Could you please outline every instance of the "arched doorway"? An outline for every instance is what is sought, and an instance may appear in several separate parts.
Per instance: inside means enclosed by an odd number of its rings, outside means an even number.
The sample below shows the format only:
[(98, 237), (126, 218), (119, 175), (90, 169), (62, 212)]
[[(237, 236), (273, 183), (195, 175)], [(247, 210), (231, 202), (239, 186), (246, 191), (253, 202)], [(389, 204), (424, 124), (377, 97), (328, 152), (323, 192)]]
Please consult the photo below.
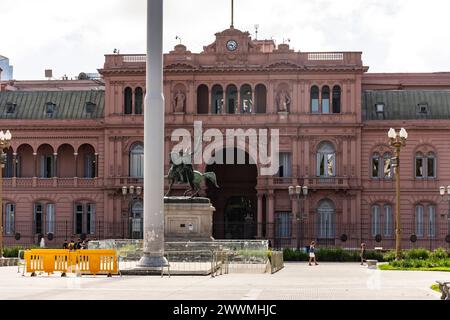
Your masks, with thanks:
[[(238, 164), (237, 159), (238, 153), (236, 148), (222, 150), (223, 154), (224, 163), (220, 164), (214, 163), (207, 166), (206, 171), (211, 171), (215, 172), (220, 189), (216, 188), (207, 182), (207, 188), (206, 192), (216, 210), (213, 217), (213, 237), (217, 239), (254, 239), (257, 231), (256, 225), (257, 207), (256, 209), (257, 199), (256, 187), (257, 181), (257, 169), (256, 164), (250, 164), (248, 152), (245, 152), (245, 164)], [(234, 153), (234, 159), (233, 163), (226, 163), (226, 151)]]

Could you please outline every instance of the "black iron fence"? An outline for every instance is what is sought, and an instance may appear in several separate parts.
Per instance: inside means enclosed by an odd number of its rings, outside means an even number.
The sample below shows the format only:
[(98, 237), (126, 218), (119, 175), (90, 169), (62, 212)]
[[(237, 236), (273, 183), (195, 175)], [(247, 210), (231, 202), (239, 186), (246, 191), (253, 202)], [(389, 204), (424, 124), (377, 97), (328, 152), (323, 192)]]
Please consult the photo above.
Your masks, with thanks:
[[(213, 238), (218, 239), (267, 239), (271, 241), (272, 247), (276, 249), (287, 248), (303, 248), (307, 246), (314, 240), (321, 247), (332, 247), (359, 248), (361, 242), (365, 242), (368, 248), (394, 249), (396, 243), (395, 228), (375, 227), (371, 224), (321, 223), (306, 221), (287, 220), (282, 222), (268, 223), (255, 223), (251, 221), (237, 223), (213, 222)], [(3, 241), (6, 246), (12, 246), (19, 245), (24, 246), (39, 245), (43, 236), (46, 247), (60, 247), (65, 240), (75, 240), (79, 238), (89, 240), (116, 239), (142, 239), (143, 229), (142, 219), (123, 219), (118, 221), (105, 221), (101, 220), (91, 221), (88, 229), (86, 223), (83, 224), (81, 232), (71, 220), (64, 220), (38, 226), (28, 221), (16, 221), (14, 225), (4, 229)], [(428, 224), (402, 223), (401, 244), (403, 249), (420, 248), (434, 249), (439, 247), (450, 248), (450, 235), (448, 223), (446, 221), (432, 226)]]

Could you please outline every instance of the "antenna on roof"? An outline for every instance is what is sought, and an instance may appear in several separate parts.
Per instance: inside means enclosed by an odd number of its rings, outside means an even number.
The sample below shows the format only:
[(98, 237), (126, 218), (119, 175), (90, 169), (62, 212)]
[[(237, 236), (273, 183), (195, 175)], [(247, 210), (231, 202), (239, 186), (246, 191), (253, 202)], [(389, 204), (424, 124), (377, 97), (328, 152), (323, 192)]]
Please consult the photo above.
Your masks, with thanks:
[(114, 48), (113, 53), (115, 54), (119, 54), (120, 52), (120, 50), (116, 48)]
[(260, 24), (256, 24), (254, 25), (255, 29), (255, 40), (257, 40), (259, 25)]
[(182, 42), (182, 39), (178, 36), (176, 35), (175, 39), (178, 40), (179, 40), (179, 44), (183, 43)]
[(290, 38), (286, 38), (288, 39), (283, 38), (283, 44), (287, 43), (286, 42), (290, 43)]

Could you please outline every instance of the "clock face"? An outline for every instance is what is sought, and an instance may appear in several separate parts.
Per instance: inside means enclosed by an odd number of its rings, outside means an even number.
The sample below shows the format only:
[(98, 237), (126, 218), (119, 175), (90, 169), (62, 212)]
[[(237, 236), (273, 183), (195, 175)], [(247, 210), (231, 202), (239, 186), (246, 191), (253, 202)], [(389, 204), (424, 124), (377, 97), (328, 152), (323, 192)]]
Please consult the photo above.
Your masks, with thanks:
[(237, 48), (237, 42), (234, 40), (229, 40), (226, 45), (227, 49), (230, 51), (235, 51)]

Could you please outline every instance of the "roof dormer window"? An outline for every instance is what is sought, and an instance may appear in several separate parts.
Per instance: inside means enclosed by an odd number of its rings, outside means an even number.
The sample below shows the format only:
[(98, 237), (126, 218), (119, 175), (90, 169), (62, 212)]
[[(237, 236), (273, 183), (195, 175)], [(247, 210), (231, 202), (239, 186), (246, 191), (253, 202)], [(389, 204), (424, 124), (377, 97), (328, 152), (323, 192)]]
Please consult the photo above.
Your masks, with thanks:
[(16, 103), (8, 102), (7, 101), (6, 108), (6, 112), (7, 114), (11, 114), (15, 113), (16, 108), (17, 104)]
[(381, 102), (375, 104), (375, 109), (377, 117), (377, 119), (384, 119), (385, 113), (385, 104)]
[(384, 103), (378, 103), (374, 106), (376, 107), (376, 112), (379, 113), (384, 113), (384, 107), (385, 107)]
[(417, 114), (419, 115), (426, 116), (430, 114), (430, 111), (428, 103), (419, 103), (417, 107)]
[(54, 114), (56, 109), (56, 104), (52, 102), (47, 102), (46, 105), (46, 116), (49, 117), (53, 117)]
[(88, 101), (87, 103), (86, 101), (85, 108), (85, 112), (89, 114), (92, 114), (94, 112), (96, 104), (92, 102)]

